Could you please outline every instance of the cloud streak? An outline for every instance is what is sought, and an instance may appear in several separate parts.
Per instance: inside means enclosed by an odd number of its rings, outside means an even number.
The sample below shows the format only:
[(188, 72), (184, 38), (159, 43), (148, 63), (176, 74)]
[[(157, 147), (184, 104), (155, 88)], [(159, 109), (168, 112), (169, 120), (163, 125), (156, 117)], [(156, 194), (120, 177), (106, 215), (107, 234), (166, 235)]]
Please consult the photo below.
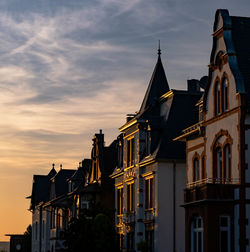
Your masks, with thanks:
[[(148, 0), (85, 0), (62, 0), (58, 1), (42, 0), (1, 0), (0, 5), (0, 171), (0, 199), (6, 207), (5, 211), (0, 210), (0, 219), (7, 219), (5, 226), (1, 224), (0, 239), (5, 239), (2, 234), (23, 232), (30, 219), (26, 210), (29, 204), (24, 202), (24, 197), (30, 194), (32, 174), (47, 174), (53, 161), (57, 164), (63, 163), (65, 168), (75, 168), (79, 160), (90, 156), (91, 140), (93, 134), (102, 128), (105, 134), (105, 140), (108, 145), (119, 134), (118, 129), (125, 121), (125, 115), (138, 110), (157, 59), (157, 43), (161, 38), (162, 52), (162, 60), (166, 69), (167, 77), (171, 88), (186, 88), (186, 78), (199, 78), (206, 73), (212, 41), (211, 36), (213, 19), (216, 8), (226, 7), (235, 11), (234, 15), (248, 15), (250, 4), (248, 0), (232, 1), (217, 1), (203, 2), (196, 0), (187, 1), (181, 0), (156, 1)], [(14, 221), (5, 215), (12, 209), (17, 209), (15, 202), (23, 202), (21, 213), (13, 210), (13, 215), (18, 216), (23, 215), (22, 222)], [(10, 195), (5, 195), (6, 190)]]

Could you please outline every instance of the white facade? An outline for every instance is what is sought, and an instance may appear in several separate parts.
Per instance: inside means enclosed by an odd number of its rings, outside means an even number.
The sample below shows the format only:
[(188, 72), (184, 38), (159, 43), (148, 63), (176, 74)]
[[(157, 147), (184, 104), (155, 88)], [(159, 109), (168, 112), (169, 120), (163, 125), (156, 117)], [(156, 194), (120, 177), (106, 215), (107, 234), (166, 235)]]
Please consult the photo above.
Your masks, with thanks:
[[(126, 223), (129, 223), (129, 217), (134, 223), (135, 245), (134, 249), (136, 249), (136, 244), (143, 240), (147, 240), (146, 233), (146, 226), (149, 225), (153, 232), (153, 241), (154, 247), (153, 251), (162, 252), (170, 252), (174, 251), (179, 252), (185, 252), (185, 233), (184, 226), (185, 220), (184, 209), (182, 206), (184, 202), (184, 196), (183, 192), (185, 185), (185, 164), (178, 162), (156, 162), (146, 165), (140, 165), (133, 169), (133, 172), (129, 172), (125, 171), (122, 183), (117, 182), (116, 188), (123, 188), (124, 195), (123, 198), (124, 214), (119, 216), (117, 219), (116, 225), (120, 227), (120, 232), (125, 236), (124, 245), (124, 249), (128, 251), (126, 236), (130, 231)], [(127, 192), (126, 187), (130, 182), (134, 183), (135, 200), (134, 204), (135, 208), (132, 219), (127, 210)], [(153, 207), (149, 209), (145, 209), (145, 181), (151, 177), (153, 181)], [(116, 199), (118, 196), (117, 189), (116, 190)]]

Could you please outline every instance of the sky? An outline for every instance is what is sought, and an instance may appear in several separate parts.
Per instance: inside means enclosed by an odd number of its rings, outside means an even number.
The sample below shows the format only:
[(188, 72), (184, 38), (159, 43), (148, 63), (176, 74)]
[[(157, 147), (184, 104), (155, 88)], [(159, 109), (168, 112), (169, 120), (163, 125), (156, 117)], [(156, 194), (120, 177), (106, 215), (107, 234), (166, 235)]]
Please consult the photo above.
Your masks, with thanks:
[(52, 163), (56, 163), (56, 170), (61, 163), (65, 169), (76, 169), (80, 160), (90, 157), (92, 136), (102, 128), (107, 146), (119, 133), (119, 127), (125, 123), (126, 114), (138, 111), (157, 59), (158, 40), (161, 41), (162, 58), (170, 88), (177, 89), (186, 89), (187, 79), (195, 78), (199, 79), (207, 74), (210, 54), (212, 46), (212, 30), (215, 12), (219, 8), (227, 8), (232, 16), (250, 16), (250, 0), (213, 0), (207, 1), (193, 0), (46, 0), (0, 0), (0, 205), (0, 241), (10, 239), (4, 234), (23, 233), (31, 220), (31, 214), (28, 210), (30, 201), (25, 198), (31, 194), (33, 174), (48, 174)]

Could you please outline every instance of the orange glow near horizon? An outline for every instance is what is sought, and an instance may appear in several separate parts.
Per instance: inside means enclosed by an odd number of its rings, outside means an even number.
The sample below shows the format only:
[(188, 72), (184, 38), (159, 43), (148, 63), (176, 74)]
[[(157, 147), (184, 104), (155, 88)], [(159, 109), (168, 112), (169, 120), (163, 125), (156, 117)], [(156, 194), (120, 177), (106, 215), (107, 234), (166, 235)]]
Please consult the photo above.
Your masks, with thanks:
[[(23, 234), (30, 223), (31, 225), (32, 215), (29, 211), (30, 199), (25, 198), (31, 194), (33, 174), (37, 174), (46, 175), (50, 171), (52, 162), (56, 164), (56, 170), (58, 170), (61, 163), (65, 169), (76, 169), (80, 160), (85, 158), (89, 158), (92, 145), (92, 136), (102, 128), (105, 137), (105, 141), (108, 146), (119, 134), (118, 128), (125, 122), (125, 114), (129, 111), (135, 111), (138, 106), (138, 97), (133, 96), (132, 83), (125, 83), (120, 87), (124, 90), (123, 95), (118, 95), (119, 91), (115, 85), (102, 93), (98, 93), (96, 97), (87, 98), (81, 102), (76, 100), (67, 102), (67, 104), (54, 104), (53, 109), (48, 107), (46, 104), (32, 107), (24, 106), (12, 108), (8, 109), (8, 104), (0, 103), (0, 112), (3, 116), (3, 120), (0, 123), (0, 195), (1, 202), (0, 215), (0, 241), (10, 241), (4, 234)], [(140, 91), (141, 98), (144, 90), (138, 84), (134, 83)], [(124, 89), (130, 87), (130, 93)], [(129, 101), (126, 97), (132, 97)], [(66, 110), (68, 114), (64, 115)], [(105, 108), (102, 104), (106, 104)], [(84, 111), (88, 111), (87, 115)]]

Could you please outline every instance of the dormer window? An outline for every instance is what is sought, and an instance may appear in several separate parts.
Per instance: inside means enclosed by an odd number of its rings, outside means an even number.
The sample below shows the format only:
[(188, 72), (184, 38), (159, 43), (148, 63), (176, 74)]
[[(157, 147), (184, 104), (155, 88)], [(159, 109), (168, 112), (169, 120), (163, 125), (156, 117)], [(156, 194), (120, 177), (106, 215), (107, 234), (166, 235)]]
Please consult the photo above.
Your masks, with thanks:
[(215, 115), (219, 115), (221, 112), (221, 89), (219, 81), (216, 81), (215, 86), (215, 95), (214, 93), (215, 97)]

